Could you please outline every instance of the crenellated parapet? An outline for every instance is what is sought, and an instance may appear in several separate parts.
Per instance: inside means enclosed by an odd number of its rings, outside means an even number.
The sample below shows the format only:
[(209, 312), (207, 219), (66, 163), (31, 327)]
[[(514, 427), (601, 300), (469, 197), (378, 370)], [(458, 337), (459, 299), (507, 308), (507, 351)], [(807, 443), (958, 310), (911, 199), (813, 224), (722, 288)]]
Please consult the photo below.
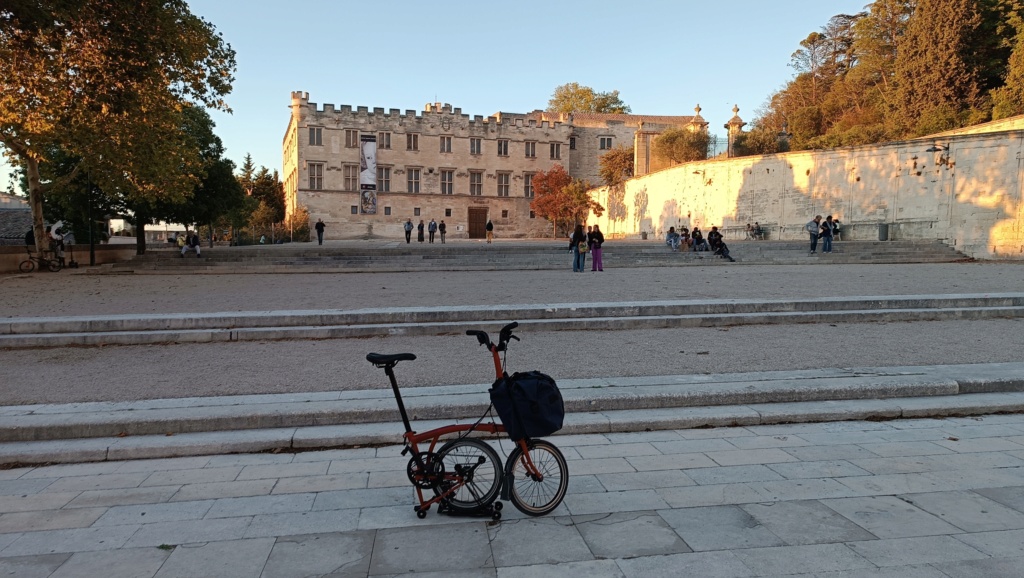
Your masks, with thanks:
[[(392, 108), (358, 106), (311, 102), (307, 92), (293, 91), (292, 96), (293, 116), (297, 117), (300, 127), (308, 126), (341, 127), (368, 131), (379, 130), (393, 130), (426, 134), (452, 134), (456, 131), (468, 131), (482, 135), (515, 129), (526, 138), (536, 138), (540, 140), (549, 140), (556, 135), (541, 133), (553, 131), (560, 133), (566, 130), (562, 122), (510, 116), (499, 113), (487, 116), (464, 114), (460, 108), (447, 103), (427, 103), (422, 112), (410, 109), (403, 110)], [(534, 136), (523, 134), (536, 131)]]

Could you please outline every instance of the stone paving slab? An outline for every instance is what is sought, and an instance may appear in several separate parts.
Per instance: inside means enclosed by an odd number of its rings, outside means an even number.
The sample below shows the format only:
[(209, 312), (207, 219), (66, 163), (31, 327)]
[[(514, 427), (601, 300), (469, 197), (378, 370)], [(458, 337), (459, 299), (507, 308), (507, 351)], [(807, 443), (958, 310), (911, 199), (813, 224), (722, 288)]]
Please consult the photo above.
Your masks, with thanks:
[[(404, 479), (405, 461), (396, 445), (278, 454), (245, 454), (8, 469), (5, 481), (46, 481), (0, 499), (0, 570), (20, 576), (388, 576), (409, 574), (445, 576), (630, 576), (683, 575), (708, 576), (979, 577), (1018, 576), (1024, 554), (1024, 469), (1003, 450), (951, 455), (996, 457), (986, 470), (973, 461), (944, 461), (925, 446), (911, 445), (894, 458), (874, 441), (880, 436), (909, 431), (940, 431), (949, 437), (986, 442), (999, 449), (1024, 425), (1023, 414), (913, 420), (771, 425), (704, 429), (697, 439), (683, 440), (693, 430), (569, 435), (551, 438), (569, 456), (570, 494), (552, 515), (528, 519), (508, 504), (500, 522), (442, 516), (433, 511), (422, 521), (412, 513), (413, 490)], [(807, 461), (808, 449), (859, 448), (875, 460), (932, 460), (930, 471), (908, 474), (875, 474), (853, 466), (857, 461)], [(320, 463), (340, 472), (332, 483), (311, 484), (307, 492), (277, 494), (275, 484), (325, 478)], [(762, 461), (790, 461), (742, 466), (719, 465), (715, 457), (765, 451)], [(374, 489), (367, 471), (395, 476), (403, 485)], [(663, 469), (637, 469), (631, 463), (657, 457), (663, 458)], [(806, 445), (772, 447), (768, 440), (799, 437)], [(227, 485), (257, 482), (263, 487), (230, 492)], [(770, 468), (799, 470), (799, 477), (787, 479)], [(756, 468), (776, 476), (761, 479), (740, 468)], [(229, 481), (205, 482), (227, 473), (234, 474)], [(166, 476), (166, 486), (145, 486)], [(244, 471), (262, 477), (242, 480)], [(135, 490), (167, 489), (146, 495)], [(226, 490), (213, 496), (212, 485)]]

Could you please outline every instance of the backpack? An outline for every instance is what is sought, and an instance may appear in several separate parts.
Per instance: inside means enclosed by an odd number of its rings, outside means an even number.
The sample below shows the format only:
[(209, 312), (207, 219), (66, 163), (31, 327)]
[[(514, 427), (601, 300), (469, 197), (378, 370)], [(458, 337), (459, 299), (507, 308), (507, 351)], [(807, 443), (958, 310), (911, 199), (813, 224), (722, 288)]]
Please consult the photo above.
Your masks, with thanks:
[(510, 438), (515, 441), (525, 438), (532, 438), (548, 436), (562, 428), (565, 411), (562, 396), (553, 378), (538, 371), (531, 371), (524, 373), (517, 373), (497, 380), (489, 391), (492, 403)]

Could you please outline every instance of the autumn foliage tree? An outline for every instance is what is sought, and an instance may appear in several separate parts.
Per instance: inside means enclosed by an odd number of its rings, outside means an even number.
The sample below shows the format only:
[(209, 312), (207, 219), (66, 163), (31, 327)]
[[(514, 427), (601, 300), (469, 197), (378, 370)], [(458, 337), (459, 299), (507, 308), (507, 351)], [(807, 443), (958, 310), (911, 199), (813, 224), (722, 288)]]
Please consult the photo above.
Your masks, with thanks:
[(583, 223), (591, 211), (598, 216), (603, 215), (604, 207), (592, 199), (588, 192), (590, 184), (580, 179), (573, 179), (559, 163), (548, 171), (535, 174), (533, 180), (535, 195), (531, 208), (536, 214), (552, 222), (557, 232), (565, 235), (578, 223)]
[(224, 98), (230, 92), (235, 66), (234, 52), (208, 22), (190, 13), (186, 0), (21, 0), (0, 6), (0, 145), (26, 173), (37, 250), (44, 251), (43, 202), (48, 190), (59, 183), (42, 181), (39, 165), (51, 162), (57, 152), (78, 162), (63, 178), (69, 181), (83, 173), (104, 192), (117, 191), (146, 202), (183, 201), (199, 183), (203, 162), (201, 153), (182, 131), (184, 108), (193, 104), (228, 111)]

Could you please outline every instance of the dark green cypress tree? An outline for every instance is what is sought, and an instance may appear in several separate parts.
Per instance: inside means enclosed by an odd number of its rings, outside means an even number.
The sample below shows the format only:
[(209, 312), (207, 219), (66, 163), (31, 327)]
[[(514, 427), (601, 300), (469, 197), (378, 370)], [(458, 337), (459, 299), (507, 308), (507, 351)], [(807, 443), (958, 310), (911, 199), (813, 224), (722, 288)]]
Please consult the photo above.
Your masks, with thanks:
[(898, 42), (895, 69), (897, 86), (894, 119), (900, 137), (911, 137), (963, 126), (980, 104), (977, 72), (968, 65), (967, 53), (973, 37), (981, 22), (976, 0), (919, 0), (905, 32)]

